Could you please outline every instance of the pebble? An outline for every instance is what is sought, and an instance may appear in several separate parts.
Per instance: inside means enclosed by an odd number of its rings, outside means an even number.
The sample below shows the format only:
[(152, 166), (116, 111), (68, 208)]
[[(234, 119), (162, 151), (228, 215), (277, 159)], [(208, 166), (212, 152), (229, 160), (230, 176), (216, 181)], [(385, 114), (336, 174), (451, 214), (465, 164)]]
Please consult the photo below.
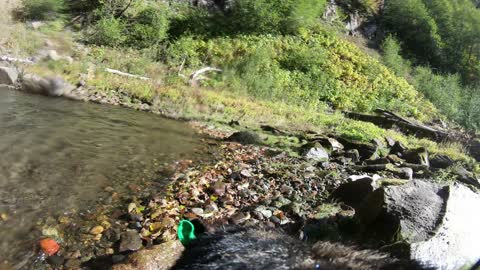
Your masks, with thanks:
[(134, 251), (139, 250), (142, 246), (142, 240), (139, 235), (137, 231), (133, 230), (128, 230), (122, 234), (121, 237), (120, 241), (119, 250), (121, 252), (130, 251)]
[(46, 260), (52, 267), (57, 268), (61, 267), (64, 263), (65, 261), (64, 257), (56, 255), (55, 255), (48, 257)]
[(90, 230), (90, 234), (94, 235), (98, 235), (102, 233), (104, 230), (105, 229), (101, 226), (96, 226), (94, 227)]

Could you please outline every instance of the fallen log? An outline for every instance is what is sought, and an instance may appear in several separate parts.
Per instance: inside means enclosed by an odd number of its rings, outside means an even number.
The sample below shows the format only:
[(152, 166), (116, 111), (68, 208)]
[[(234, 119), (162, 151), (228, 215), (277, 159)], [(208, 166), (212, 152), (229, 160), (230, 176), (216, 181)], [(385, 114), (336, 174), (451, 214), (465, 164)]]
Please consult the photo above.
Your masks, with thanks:
[(414, 135), (418, 137), (426, 137), (434, 140), (438, 142), (449, 140), (453, 138), (448, 132), (441, 130), (422, 124), (418, 122), (407, 119), (387, 110), (380, 109), (376, 109), (375, 112), (378, 115), (373, 115), (357, 113), (353, 112), (344, 112), (345, 116), (349, 118), (357, 120), (366, 122), (370, 122), (376, 125), (380, 126), (384, 128), (392, 128), (393, 126), (397, 126), (403, 132)]
[(138, 79), (143, 80), (150, 80), (150, 78), (145, 77), (128, 73), (123, 72), (118, 70), (107, 68), (104, 70), (109, 73), (115, 74), (121, 76), (129, 77)]
[(192, 86), (196, 85), (196, 83), (200, 80), (205, 79), (205, 77), (201, 76), (204, 73), (213, 71), (218, 72), (222, 72), (222, 70), (214, 67), (206, 67), (193, 72), (190, 76), (190, 77), (189, 81)]

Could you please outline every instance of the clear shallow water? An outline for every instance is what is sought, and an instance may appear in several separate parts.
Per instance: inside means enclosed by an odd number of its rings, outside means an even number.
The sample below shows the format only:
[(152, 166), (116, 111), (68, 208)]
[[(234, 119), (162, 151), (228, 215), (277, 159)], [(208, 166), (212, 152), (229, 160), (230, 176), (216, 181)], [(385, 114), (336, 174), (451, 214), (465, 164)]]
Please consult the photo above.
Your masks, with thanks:
[(36, 244), (38, 235), (34, 233), (35, 224), (47, 216), (86, 210), (107, 195), (103, 191), (105, 187), (110, 186), (120, 192), (127, 189), (128, 184), (139, 182), (144, 172), (154, 169), (159, 164), (181, 158), (196, 159), (202, 145), (198, 136), (185, 124), (161, 118), (155, 115), (117, 107), (85, 103), (27, 94), (0, 88), (0, 214), (7, 214), (7, 220), (0, 219), (0, 270), (2, 261), (18, 262), (15, 269), (32, 257), (32, 245)]

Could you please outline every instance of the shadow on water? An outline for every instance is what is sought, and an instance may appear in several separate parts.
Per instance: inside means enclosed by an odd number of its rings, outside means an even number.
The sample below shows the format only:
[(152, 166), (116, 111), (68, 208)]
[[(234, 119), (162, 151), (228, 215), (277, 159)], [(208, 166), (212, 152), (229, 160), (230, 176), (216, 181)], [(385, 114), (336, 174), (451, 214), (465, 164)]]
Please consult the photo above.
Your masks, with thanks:
[(199, 159), (204, 152), (204, 145), (195, 133), (185, 124), (161, 118), (155, 115), (121, 108), (24, 94), (6, 89), (0, 89), (0, 213), (2, 217), (0, 221), (0, 263), (5, 260), (13, 263), (13, 269), (20, 269), (23, 264), (34, 256), (33, 248), (41, 234), (36, 224), (41, 220), (49, 216), (73, 214), (88, 210), (108, 196), (104, 189), (109, 186), (119, 193), (128, 191), (128, 184), (138, 184), (161, 165), (179, 159)]

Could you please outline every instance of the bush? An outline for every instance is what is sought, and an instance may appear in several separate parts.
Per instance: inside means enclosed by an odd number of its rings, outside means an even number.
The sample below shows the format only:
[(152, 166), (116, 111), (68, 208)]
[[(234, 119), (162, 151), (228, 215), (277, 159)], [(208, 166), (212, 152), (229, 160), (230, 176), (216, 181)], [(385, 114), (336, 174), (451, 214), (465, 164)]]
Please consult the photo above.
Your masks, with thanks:
[(23, 0), (24, 14), (25, 18), (33, 20), (53, 20), (59, 16), (64, 9), (64, 0)]
[(382, 45), (383, 56), (383, 60), (386, 66), (390, 68), (396, 75), (401, 77), (405, 77), (409, 74), (411, 70), (411, 66), (408, 60), (405, 60), (400, 54), (401, 48), (399, 43), (396, 39), (389, 35), (384, 41)]
[(178, 37), (185, 33), (197, 35), (213, 37), (218, 36), (226, 36), (246, 34), (284, 34), (295, 33), (302, 28), (308, 28), (315, 24), (322, 14), (326, 6), (326, 0), (234, 0), (231, 4), (230, 8), (224, 12), (218, 11), (214, 12), (210, 12), (202, 8), (181, 6), (177, 11), (177, 15), (173, 20), (173, 24), (171, 33), (173, 37)]
[(443, 75), (434, 74), (430, 68), (424, 67), (418, 67), (414, 70), (413, 77), (413, 82), (418, 91), (422, 92), (434, 105), (450, 119), (460, 121), (462, 116), (461, 106), (464, 89), (461, 83), (460, 76), (456, 75)]
[(121, 45), (126, 39), (124, 32), (124, 24), (118, 19), (111, 17), (109, 18), (102, 18), (95, 24), (91, 30), (91, 34), (89, 38), (90, 42), (98, 45), (111, 46), (113, 47)]
[(134, 23), (130, 26), (131, 29), (128, 33), (128, 44), (134, 47), (145, 48), (157, 44), (165, 39), (167, 35), (168, 25), (169, 25), (168, 18), (167, 10), (164, 8), (160, 8), (148, 7), (142, 11), (133, 19)]

